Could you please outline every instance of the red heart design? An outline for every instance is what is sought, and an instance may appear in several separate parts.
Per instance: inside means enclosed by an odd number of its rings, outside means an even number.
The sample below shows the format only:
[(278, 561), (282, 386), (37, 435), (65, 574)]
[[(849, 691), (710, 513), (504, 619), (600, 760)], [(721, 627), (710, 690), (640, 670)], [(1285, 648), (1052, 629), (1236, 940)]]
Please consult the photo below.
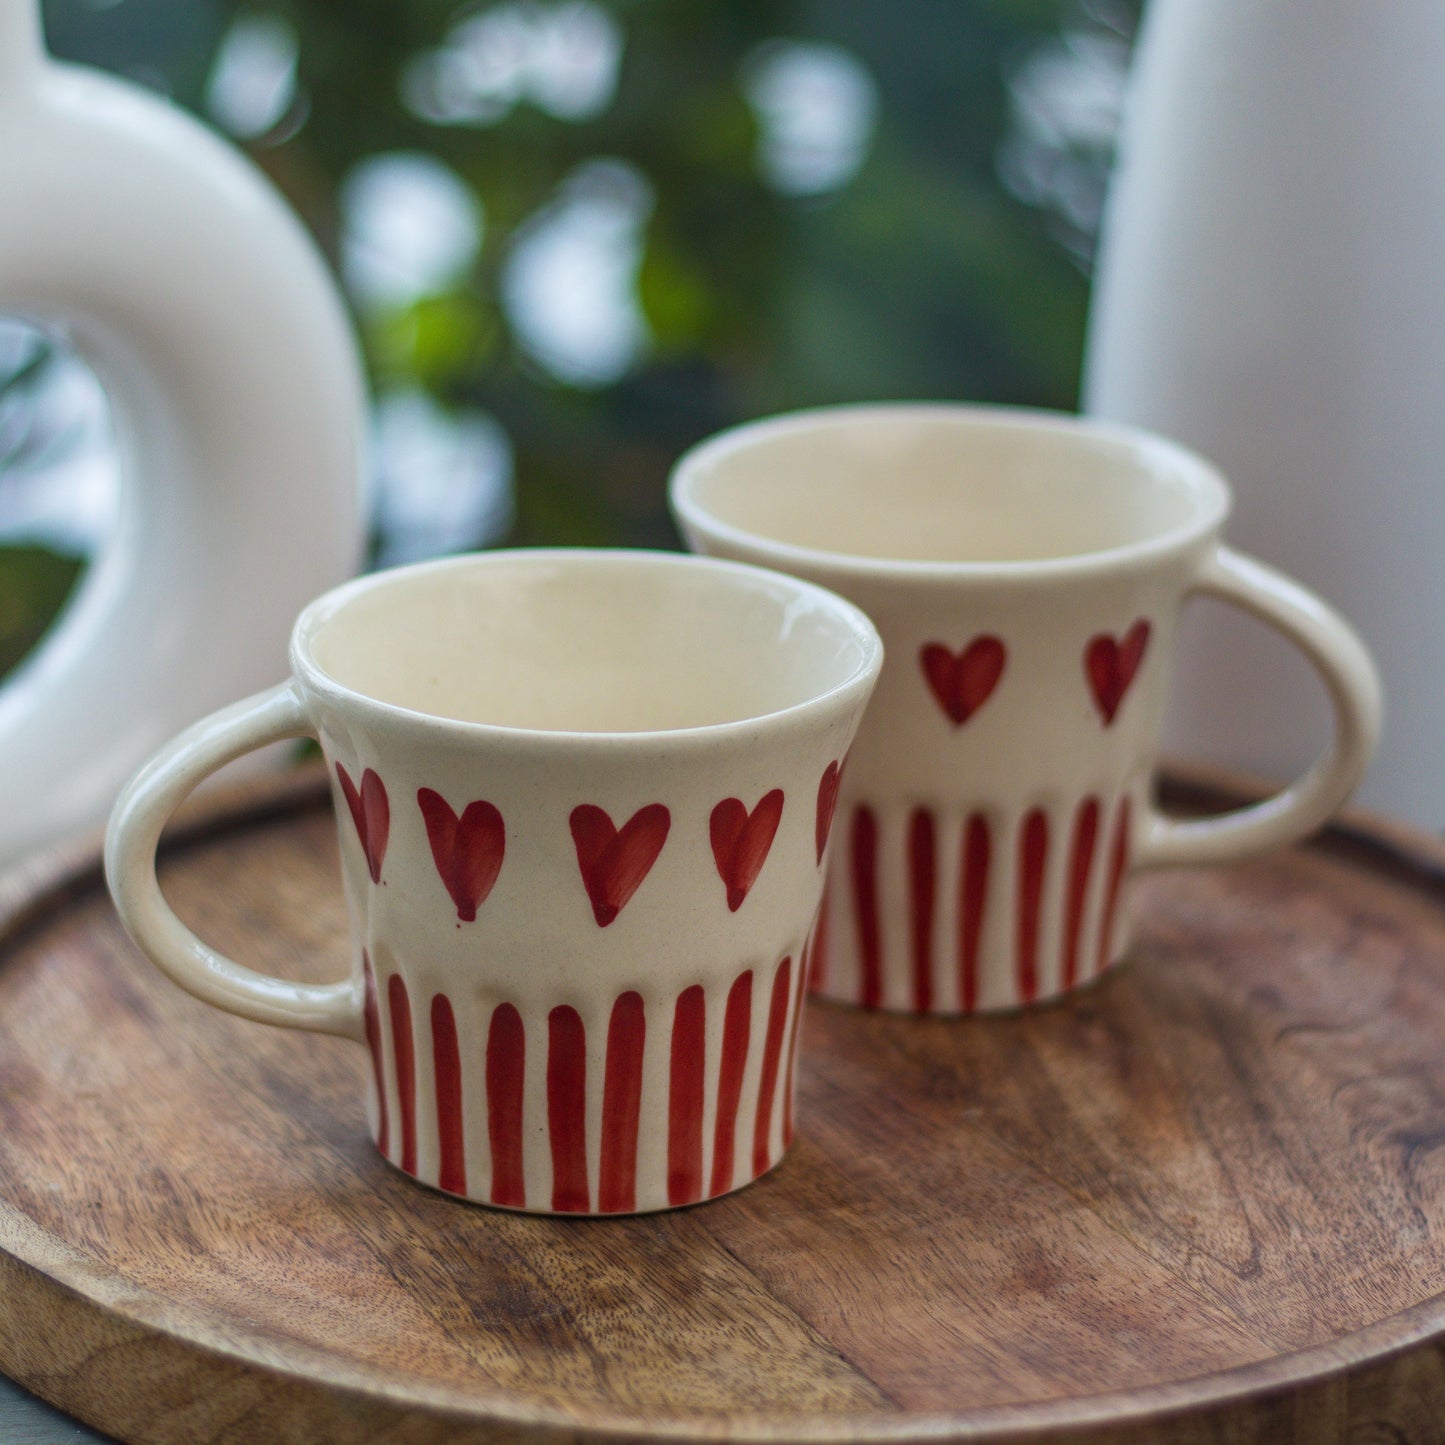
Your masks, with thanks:
[(389, 803), (385, 787), (378, 775), (371, 768), (365, 769), (359, 791), (341, 763), (336, 762), (336, 771), (358, 835), (363, 847), (372, 881), (379, 884), (389, 833)]
[(1150, 634), (1150, 623), (1142, 618), (1135, 621), (1121, 642), (1108, 633), (1096, 634), (1087, 645), (1084, 657), (1085, 671), (1096, 703), (1106, 726), (1111, 724), (1142, 662)]
[(976, 636), (957, 656), (944, 644), (934, 642), (926, 644), (920, 650), (919, 659), (928, 684), (937, 702), (956, 727), (964, 724), (989, 698), (1002, 676), (1006, 660), (1006, 649), (1002, 639), (991, 635)]
[(459, 819), (445, 799), (433, 789), (420, 788), (417, 796), (437, 870), (457, 909), (460, 921), (475, 921), (477, 909), (487, 899), (502, 865), (505, 849), (505, 825), (498, 808), (482, 799), (468, 803)]
[(716, 805), (710, 817), (710, 839), (718, 872), (726, 886), (729, 911), (736, 911), (741, 906), (767, 858), (783, 811), (785, 793), (780, 789), (774, 789), (765, 794), (750, 814), (741, 800), (731, 796)]
[(828, 840), (843, 774), (847, 761), (846, 757), (841, 761), (835, 760), (829, 763), (820, 780), (817, 797), (815, 829), (816, 861), (820, 865)]
[(599, 927), (606, 927), (613, 921), (647, 875), (663, 847), (670, 827), (670, 813), (664, 804), (647, 805), (637, 811), (619, 831), (605, 811), (596, 805), (585, 804), (575, 807), (569, 818), (579, 869)]

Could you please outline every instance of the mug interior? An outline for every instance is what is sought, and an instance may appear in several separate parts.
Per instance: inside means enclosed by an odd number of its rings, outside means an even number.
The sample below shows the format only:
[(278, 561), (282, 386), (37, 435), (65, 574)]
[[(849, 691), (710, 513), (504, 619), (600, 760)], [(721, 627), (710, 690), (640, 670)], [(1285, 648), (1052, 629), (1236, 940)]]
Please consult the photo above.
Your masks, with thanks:
[(298, 621), (292, 650), (301, 672), (313, 667), (334, 685), (390, 706), (455, 721), (548, 732), (629, 733), (696, 728), (742, 721), (788, 710), (862, 679), (877, 667), (882, 647), (863, 613), (823, 590), (750, 567), (664, 553), (520, 551), (481, 554), (379, 574), (348, 585), (312, 604)]
[(1057, 414), (942, 406), (900, 406), (805, 413), (734, 429), (685, 456), (674, 477), (673, 500), (682, 521), (832, 556), (923, 563), (1030, 563), (1113, 551), (1166, 540), (1220, 521), (1228, 503), (1224, 483), (1200, 458), (1160, 438)]

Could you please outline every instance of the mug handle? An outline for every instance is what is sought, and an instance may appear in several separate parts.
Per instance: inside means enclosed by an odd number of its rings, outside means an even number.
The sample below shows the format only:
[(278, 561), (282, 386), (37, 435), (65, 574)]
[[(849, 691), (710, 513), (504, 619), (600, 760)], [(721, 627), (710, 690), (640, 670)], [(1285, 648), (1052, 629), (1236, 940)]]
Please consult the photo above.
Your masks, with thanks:
[(130, 936), (148, 957), (177, 984), (208, 1004), (259, 1022), (338, 1035), (361, 1042), (365, 1036), (359, 984), (350, 979), (319, 985), (282, 980), (244, 967), (207, 946), (179, 920), (164, 900), (156, 875), (156, 854), (161, 832), (175, 810), (204, 778), (239, 756), (275, 741), (315, 734), (296, 684), (288, 682), (213, 714), (173, 739), (126, 785), (111, 814), (105, 845), (105, 874), (115, 905)]
[(1312, 768), (1288, 788), (1258, 803), (1213, 817), (1180, 821), (1150, 810), (1135, 860), (1140, 867), (1220, 862), (1284, 845), (1318, 828), (1338, 809), (1358, 783), (1374, 751), (1380, 727), (1381, 691), (1377, 670), (1361, 639), (1344, 619), (1316, 595), (1278, 571), (1230, 549), (1220, 546), (1204, 563), (1191, 589), (1232, 603), (1275, 628), (1302, 651), (1320, 675), (1328, 691), (1334, 714), (1334, 741)]

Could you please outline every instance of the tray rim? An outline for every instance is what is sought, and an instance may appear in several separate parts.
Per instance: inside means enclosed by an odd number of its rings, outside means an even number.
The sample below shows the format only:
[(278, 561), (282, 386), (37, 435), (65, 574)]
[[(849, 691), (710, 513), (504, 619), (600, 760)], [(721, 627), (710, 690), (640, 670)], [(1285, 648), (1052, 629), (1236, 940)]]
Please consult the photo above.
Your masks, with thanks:
[[(240, 1341), (227, 1317), (111, 1275), (5, 1200), (0, 1200), (0, 1277), (63, 1293), (66, 1324), (85, 1337), (119, 1328), (164, 1347), (181, 1363), (191, 1357), (223, 1364), (234, 1376), (252, 1374), (361, 1405), (388, 1407), (404, 1416), (420, 1411), (439, 1425), (505, 1428), (568, 1440), (737, 1441), (747, 1445), (779, 1445), (791, 1441), (886, 1445), (905, 1440), (1010, 1442), (1161, 1424), (1205, 1410), (1237, 1406), (1347, 1378), (1445, 1336), (1445, 1292), (1329, 1341), (1202, 1375), (1122, 1391), (945, 1411), (853, 1414), (643, 1413), (606, 1405), (588, 1405), (586, 1415), (498, 1386), (458, 1389), (401, 1371), (349, 1361), (310, 1342), (286, 1340), (286, 1359), (259, 1333)], [(190, 804), (167, 834), (165, 847), (194, 843), (327, 803), (329, 792), (324, 767), (309, 764), (213, 791)], [(100, 831), (93, 830), (21, 861), (0, 875), (0, 948), (70, 899), (103, 886)], [(1296, 849), (1348, 848), (1375, 872), (1415, 874), (1414, 888), (1445, 895), (1445, 840), (1409, 824), (1361, 809), (1350, 809)], [(85, 1401), (51, 1390), (52, 1371), (29, 1368), (11, 1347), (11, 1335), (24, 1329), (5, 1304), (16, 1291), (0, 1290), (0, 1369), (38, 1396), (105, 1431), (108, 1427), (88, 1414)], [(1162, 772), (1166, 789), (1234, 804), (1270, 791), (1244, 774), (1170, 763)]]
[[(1445, 1295), (1437, 1295), (1333, 1341), (1226, 1370), (1129, 1391), (946, 1412), (772, 1416), (743, 1414), (641, 1415), (606, 1406), (590, 1406), (587, 1418), (519, 1393), (500, 1389), (468, 1391), (426, 1382), (403, 1373), (349, 1363), (307, 1342), (287, 1341), (289, 1355), (314, 1361), (313, 1371), (299, 1369), (262, 1347), (261, 1338), (243, 1347), (214, 1312), (174, 1302), (149, 1289), (126, 1284), (106, 1298), (111, 1280), (67, 1258), (75, 1251), (0, 1202), (0, 1251), (15, 1265), (70, 1293), (70, 1311), (110, 1329), (118, 1317), (128, 1328), (162, 1340), (180, 1359), (191, 1354), (300, 1386), (407, 1413), (421, 1410), (438, 1421), (463, 1426), (505, 1426), (568, 1439), (671, 1441), (737, 1441), (747, 1445), (775, 1445), (795, 1441), (882, 1445), (912, 1440), (1006, 1442), (1160, 1423), (1217, 1406), (1240, 1406), (1293, 1389), (1339, 1380), (1353, 1370), (1379, 1364), (1437, 1338), (1445, 1324)], [(45, 1372), (11, 1376), (40, 1397), (86, 1420), (85, 1412), (74, 1401), (47, 1396)], [(38, 1248), (53, 1253), (47, 1264), (20, 1254)], [(119, 1308), (120, 1296), (137, 1308)]]

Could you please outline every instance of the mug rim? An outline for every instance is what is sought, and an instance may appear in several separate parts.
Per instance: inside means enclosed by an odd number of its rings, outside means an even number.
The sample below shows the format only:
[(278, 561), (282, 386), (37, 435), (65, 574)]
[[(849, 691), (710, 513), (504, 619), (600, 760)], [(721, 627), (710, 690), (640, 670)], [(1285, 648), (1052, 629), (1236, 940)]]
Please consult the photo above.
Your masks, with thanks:
[[(764, 559), (769, 567), (828, 572), (846, 580), (1014, 583), (1081, 576), (1169, 558), (1219, 531), (1232, 509), (1232, 489), (1219, 469), (1196, 451), (1147, 429), (1068, 412), (1040, 408), (937, 400), (929, 401), (854, 403), (807, 408), (744, 422), (711, 435), (684, 452), (673, 465), (668, 484), (668, 500), (678, 525)], [(1142, 540), (1059, 556), (1002, 560), (923, 560), (867, 556), (788, 542), (723, 520), (695, 495), (703, 472), (729, 456), (795, 433), (836, 430), (839, 424), (881, 420), (922, 423), (941, 419), (974, 426), (1082, 436), (1129, 447), (1171, 465), (1189, 484), (1196, 504), (1189, 519)]]
[[(883, 664), (883, 644), (874, 624), (862, 609), (824, 586), (755, 564), (658, 549), (591, 547), (517, 547), (474, 551), (378, 570), (352, 579), (316, 597), (302, 609), (293, 626), (288, 652), (293, 675), (303, 688), (344, 707), (361, 708), (400, 725), (419, 726), (451, 736), (533, 747), (574, 749), (579, 745), (619, 748), (664, 742), (688, 745), (713, 745), (759, 728), (795, 725), (819, 708), (848, 706), (871, 691)], [(460, 719), (383, 700), (344, 683), (323, 669), (312, 653), (311, 643), (319, 629), (356, 598), (420, 575), (502, 566), (519, 560), (576, 564), (602, 569), (643, 567), (666, 571), (708, 571), (827, 609), (859, 644), (863, 653), (857, 667), (840, 681), (783, 708), (694, 726), (626, 731), (606, 730), (546, 729)]]

